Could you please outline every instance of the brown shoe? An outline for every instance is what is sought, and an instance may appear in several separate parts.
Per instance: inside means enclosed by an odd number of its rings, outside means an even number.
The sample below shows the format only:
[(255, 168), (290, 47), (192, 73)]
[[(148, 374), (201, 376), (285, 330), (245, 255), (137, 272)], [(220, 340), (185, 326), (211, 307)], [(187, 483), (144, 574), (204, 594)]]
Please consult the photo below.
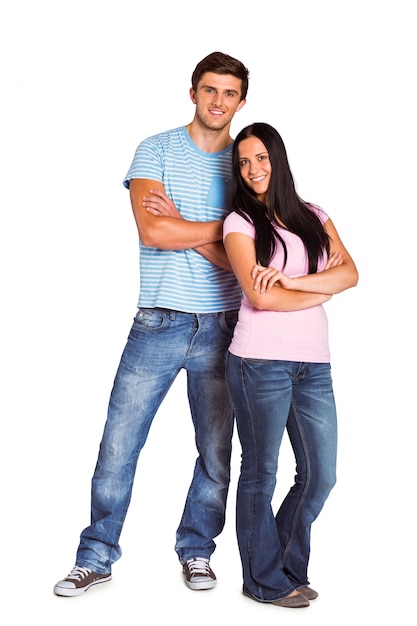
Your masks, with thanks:
[(74, 567), (67, 577), (56, 584), (54, 588), (54, 592), (56, 595), (70, 597), (79, 595), (88, 590), (90, 587), (99, 583), (110, 581), (112, 577), (111, 573), (103, 574), (96, 573), (89, 569), (79, 566), (74, 566)]
[[(265, 602), (265, 604), (274, 604), (272, 605), (288, 608), (299, 608), (308, 607), (310, 603), (305, 596), (300, 593), (292, 596), (287, 596), (283, 598), (270, 602)], [(262, 602), (260, 600), (250, 594), (244, 586), (243, 588), (243, 594), (250, 598), (259, 602)]]
[(183, 564), (183, 572), (186, 584), (191, 590), (207, 590), (215, 587), (217, 582), (216, 577), (209, 564), (209, 560), (205, 558), (201, 558), (197, 557), (197, 558), (188, 559), (186, 563)]
[(310, 601), (316, 599), (319, 595), (317, 591), (308, 586), (304, 586), (297, 589), (304, 597)]
[(278, 600), (273, 601), (272, 604), (278, 606), (288, 608), (302, 608), (310, 606), (309, 600), (301, 593), (297, 594), (292, 596), (287, 596)]

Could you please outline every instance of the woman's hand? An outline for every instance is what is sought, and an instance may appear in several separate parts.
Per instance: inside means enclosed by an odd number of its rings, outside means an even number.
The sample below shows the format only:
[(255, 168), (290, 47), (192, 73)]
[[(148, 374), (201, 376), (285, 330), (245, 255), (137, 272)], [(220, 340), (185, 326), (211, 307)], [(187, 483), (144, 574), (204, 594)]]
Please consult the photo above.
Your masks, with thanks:
[(259, 289), (259, 293), (265, 293), (271, 290), (272, 286), (279, 284), (279, 286), (289, 289), (291, 284), (292, 279), (281, 272), (272, 266), (266, 267), (257, 264), (252, 268), (251, 275), (253, 282), (253, 289), (255, 290)]
[(342, 264), (343, 263), (342, 254), (338, 252), (333, 252), (333, 253), (329, 255), (328, 259), (323, 271)]
[[(266, 293), (271, 290), (272, 287), (278, 285), (283, 288), (290, 290), (296, 288), (294, 278), (290, 277), (272, 266), (266, 267), (257, 264), (252, 268), (251, 275), (253, 281), (253, 289), (255, 290), (259, 289), (259, 293)], [(328, 258), (325, 266), (322, 271), (341, 265), (343, 261), (341, 253), (337, 252), (333, 252)]]

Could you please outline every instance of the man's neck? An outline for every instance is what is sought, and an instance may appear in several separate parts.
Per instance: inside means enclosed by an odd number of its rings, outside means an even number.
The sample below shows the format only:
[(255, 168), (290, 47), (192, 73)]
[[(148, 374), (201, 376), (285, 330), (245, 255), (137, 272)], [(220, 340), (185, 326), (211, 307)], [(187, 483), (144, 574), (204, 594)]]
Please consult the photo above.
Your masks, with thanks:
[(207, 128), (201, 125), (197, 119), (193, 119), (193, 121), (187, 125), (185, 127), (191, 139), (199, 149), (205, 152), (210, 153), (220, 152), (229, 146), (234, 141), (230, 135), (230, 125), (220, 130)]

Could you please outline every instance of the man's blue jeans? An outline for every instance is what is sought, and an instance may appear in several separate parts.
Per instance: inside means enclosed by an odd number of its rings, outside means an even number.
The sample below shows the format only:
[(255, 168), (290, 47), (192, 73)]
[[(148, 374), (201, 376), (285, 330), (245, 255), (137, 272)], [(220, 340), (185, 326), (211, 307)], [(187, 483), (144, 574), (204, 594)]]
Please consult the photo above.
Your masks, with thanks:
[[(242, 450), (241, 471), (238, 484), (236, 519), (238, 543), (242, 562), (244, 587), (249, 594), (261, 602), (269, 602), (284, 597), (297, 588), (309, 584), (307, 573), (310, 550), (310, 537), (311, 525), (321, 510), (336, 480), (337, 419), (329, 363), (306, 363), (240, 358), (228, 353), (226, 359), (226, 377), (235, 413)], [(279, 450), (286, 427), (296, 459), (296, 474), (294, 482), (275, 517), (271, 505), (276, 483)]]
[(224, 357), (232, 336), (237, 317), (237, 311), (208, 314), (195, 314), (159, 309), (139, 309), (133, 323), (117, 372), (109, 403), (108, 413), (92, 483), (91, 524), (81, 534), (76, 563), (99, 573), (109, 572), (113, 563), (122, 556), (119, 539), (130, 501), (138, 457), (144, 445), (155, 414), (182, 367), (187, 371), (188, 398), (195, 431), (195, 438), (198, 455), (182, 518), (177, 533), (176, 550), (181, 563), (194, 556), (209, 558), (215, 548), (214, 538), (222, 531), (225, 521), (225, 509), (230, 477), (230, 464), (233, 421), (230, 401), (225, 382)]

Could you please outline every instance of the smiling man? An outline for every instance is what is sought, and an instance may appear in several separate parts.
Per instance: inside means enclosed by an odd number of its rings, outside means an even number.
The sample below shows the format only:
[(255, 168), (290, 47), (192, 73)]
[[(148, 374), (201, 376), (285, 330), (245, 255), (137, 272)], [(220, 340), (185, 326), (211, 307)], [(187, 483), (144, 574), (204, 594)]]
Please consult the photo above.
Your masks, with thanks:
[[(214, 588), (217, 580), (210, 566), (210, 558), (216, 547), (214, 540), (224, 528), (226, 501), (229, 485), (233, 417), (224, 374), (224, 356), (232, 337), (242, 294), (229, 265), (222, 243), (223, 220), (229, 209), (232, 143), (230, 128), (233, 117), (244, 105), (248, 87), (248, 70), (239, 60), (215, 51), (199, 62), (193, 73), (190, 95), (196, 111), (191, 123), (148, 138), (140, 143), (123, 184), (128, 188), (139, 236), (140, 256), (140, 287), (138, 307), (114, 382), (98, 459), (92, 482), (91, 523), (81, 534), (74, 567), (68, 576), (55, 585), (54, 593), (64, 596), (80, 595), (93, 585), (111, 580), (111, 565), (122, 556), (119, 539), (131, 497), (137, 461), (157, 410), (181, 369), (187, 373), (188, 397), (198, 454), (181, 521), (177, 530), (176, 549), (188, 587), (193, 590)], [(172, 443), (181, 452), (181, 439)]]

